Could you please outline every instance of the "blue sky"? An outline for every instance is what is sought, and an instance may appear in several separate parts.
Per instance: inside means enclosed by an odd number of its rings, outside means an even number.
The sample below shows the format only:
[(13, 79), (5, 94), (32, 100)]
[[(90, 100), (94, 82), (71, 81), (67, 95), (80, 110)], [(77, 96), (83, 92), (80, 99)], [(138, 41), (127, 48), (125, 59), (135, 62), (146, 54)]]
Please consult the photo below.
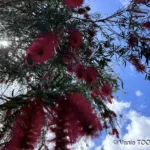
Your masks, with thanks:
[[(131, 64), (127, 64), (126, 69), (122, 66), (120, 67), (116, 65), (115, 69), (124, 83), (124, 89), (120, 91), (119, 91), (115, 94), (115, 98), (112, 105), (109, 105), (110, 109), (114, 110), (118, 114), (122, 114), (124, 118), (118, 120), (120, 126), (121, 127), (117, 129), (120, 131), (120, 139), (126, 141), (134, 141), (136, 145), (123, 145), (119, 144), (115, 145), (113, 142), (116, 138), (113, 136), (108, 136), (110, 135), (105, 136), (105, 134), (94, 140), (88, 139), (87, 142), (89, 146), (88, 148), (85, 144), (82, 144), (84, 148), (84, 150), (103, 150), (102, 148), (104, 148), (104, 150), (137, 150), (149, 150), (150, 148), (150, 142), (147, 146), (146, 144), (143, 145), (136, 140), (150, 140), (150, 113), (149, 109), (150, 105), (149, 95), (150, 85), (150, 81), (146, 81), (145, 79), (145, 75), (140, 73), (137, 73), (135, 69)], [(93, 12), (98, 12), (107, 15), (114, 12), (129, 2), (129, 0), (90, 0), (86, 3), (91, 5), (92, 11)], [(82, 148), (80, 147), (79, 146), (79, 150)]]

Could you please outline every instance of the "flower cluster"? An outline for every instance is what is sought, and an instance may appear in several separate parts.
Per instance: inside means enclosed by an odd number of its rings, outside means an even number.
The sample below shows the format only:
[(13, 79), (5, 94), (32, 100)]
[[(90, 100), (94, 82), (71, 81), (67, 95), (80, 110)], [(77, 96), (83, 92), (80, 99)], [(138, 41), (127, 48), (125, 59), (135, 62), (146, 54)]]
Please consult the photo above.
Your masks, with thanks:
[(69, 64), (68, 67), (68, 71), (70, 72), (74, 72), (78, 80), (84, 80), (87, 84), (92, 85), (90, 84), (95, 84), (97, 81), (97, 69), (94, 67), (87, 67), (87, 69), (84, 65), (78, 64), (77, 65)]
[(115, 134), (118, 139), (119, 137), (119, 133), (117, 129), (115, 128), (112, 129), (112, 133), (114, 136)]
[(68, 4), (68, 6), (73, 8), (76, 7), (81, 6), (83, 4), (84, 0), (64, 0), (67, 6)]
[(20, 112), (17, 116), (16, 120), (13, 125), (12, 128), (12, 135), (10, 140), (7, 144), (5, 150), (12, 150), (23, 149), (34, 150), (34, 147), (37, 143), (41, 135), (41, 130), (44, 124), (45, 112), (44, 114), (43, 108), (44, 104), (42, 100), (34, 100), (28, 99), (27, 102), (27, 104), (22, 107), (21, 106)]
[(112, 89), (110, 85), (106, 82), (101, 88), (101, 92), (103, 96), (111, 96), (112, 94)]
[(149, 1), (145, 0), (135, 0), (133, 1), (137, 4), (145, 4)]
[(76, 48), (77, 48), (81, 45), (82, 41), (82, 36), (81, 32), (77, 30), (74, 30), (70, 33), (69, 40), (70, 45)]
[[(66, 150), (67, 144), (71, 144), (75, 143), (77, 139), (81, 136), (90, 136), (94, 137), (98, 135), (98, 131), (99, 133), (102, 129), (101, 123), (100, 122), (89, 102), (88, 102), (84, 96), (79, 93), (74, 93), (70, 92), (72, 93), (67, 93), (65, 96), (54, 100), (57, 106), (56, 108), (51, 107), (52, 114), (54, 115), (53, 119), (50, 119), (50, 123), (52, 126), (51, 125), (50, 129), (54, 134), (55, 132), (55, 138), (51, 140), (56, 142), (55, 148), (56, 150), (60, 148), (65, 148)], [(54, 123), (55, 125), (54, 127), (53, 125)]]
[(150, 30), (150, 22), (144, 22), (143, 24), (142, 22), (142, 26)]
[(91, 96), (92, 98), (99, 97), (99, 96), (104, 100), (106, 100), (110, 103), (112, 103), (111, 98), (112, 100), (113, 95), (112, 97), (112, 86), (109, 86), (111, 85), (107, 82), (106, 82), (102, 85), (101, 85), (100, 89), (96, 88), (93, 88), (92, 91)]
[(137, 71), (143, 73), (147, 70), (146, 69), (144, 65), (144, 64), (141, 63), (139, 59), (135, 56), (131, 55), (129, 58), (129, 60), (132, 64), (133, 65), (134, 65)]
[(58, 43), (57, 38), (54, 34), (50, 33), (45, 33), (35, 40), (33, 42), (29, 48), (27, 50), (25, 58), (27, 64), (29, 65), (33, 65), (38, 63), (43, 62), (49, 59), (54, 55), (55, 49), (56, 48)]
[(135, 47), (138, 43), (138, 40), (136, 36), (132, 34), (131, 33), (128, 39), (128, 43), (131, 48)]

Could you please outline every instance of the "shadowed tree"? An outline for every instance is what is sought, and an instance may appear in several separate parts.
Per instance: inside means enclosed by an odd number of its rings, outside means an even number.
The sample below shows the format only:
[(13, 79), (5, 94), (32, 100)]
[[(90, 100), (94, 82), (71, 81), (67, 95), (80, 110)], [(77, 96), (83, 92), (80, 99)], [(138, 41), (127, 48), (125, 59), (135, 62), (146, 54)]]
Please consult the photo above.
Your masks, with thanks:
[[(107, 103), (113, 103), (113, 94), (122, 87), (123, 89), (123, 83), (112, 67), (112, 63), (122, 63), (125, 67), (127, 62), (131, 63), (139, 73), (145, 73), (145, 79), (150, 80), (149, 67), (150, 51), (149, 42), (150, 44), (149, 32), (150, 28), (149, 15), (150, 2), (146, 0), (134, 0), (126, 7), (121, 9), (107, 17), (103, 17), (102, 14), (95, 14), (90, 13), (91, 8), (82, 0), (28, 0), (24, 1), (20, 0), (6, 0), (0, 2), (0, 35), (2, 40), (7, 42), (7, 46), (0, 46), (0, 83), (1, 87), (5, 87), (4, 91), (0, 94), (1, 103), (0, 104), (0, 147), (2, 150), (35, 149), (49, 149), (48, 144), (54, 143), (53, 149), (58, 150), (65, 150), (70, 149), (69, 145), (76, 143), (79, 138), (85, 136), (94, 138), (99, 136), (103, 129), (119, 138), (119, 134), (116, 128), (117, 116), (114, 112), (107, 107)], [(11, 97), (6, 94), (6, 89), (11, 89)], [(47, 138), (47, 133), (53, 133), (52, 138)], [(20, 87), (16, 95), (17, 86)]]

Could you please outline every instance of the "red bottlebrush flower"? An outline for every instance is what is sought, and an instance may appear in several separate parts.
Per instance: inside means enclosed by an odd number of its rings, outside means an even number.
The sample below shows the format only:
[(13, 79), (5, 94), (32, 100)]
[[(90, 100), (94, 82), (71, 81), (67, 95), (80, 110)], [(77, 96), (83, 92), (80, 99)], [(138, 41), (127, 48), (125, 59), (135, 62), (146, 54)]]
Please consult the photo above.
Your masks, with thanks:
[(87, 49), (86, 52), (87, 55), (90, 56), (92, 55), (92, 50), (91, 49)]
[(143, 73), (145, 72), (145, 68), (144, 64), (136, 64), (136, 66), (135, 66), (137, 71)]
[(109, 118), (110, 118), (110, 115), (109, 114), (105, 112), (105, 113), (102, 114), (102, 115), (104, 119)]
[[(51, 140), (54, 142), (55, 142), (55, 149), (65, 149), (67, 146), (67, 144), (71, 144), (75, 143), (77, 139), (81, 136), (91, 136), (95, 137), (100, 130), (101, 132), (102, 128), (101, 124), (99, 121), (95, 113), (93, 113), (93, 110), (90, 104), (86, 99), (84, 96), (79, 93), (67, 93), (64, 97), (60, 98), (54, 100), (58, 107), (51, 107), (51, 113), (54, 114), (52, 119), (50, 119), (50, 124), (55, 124), (55, 126), (51, 127), (50, 128), (52, 132), (56, 135), (54, 139)], [(66, 138), (67, 136), (68, 138), (68, 139)]]
[(12, 130), (12, 134), (11, 138), (9, 142), (6, 146), (6, 149), (15, 149), (17, 150), (22, 149), (26, 149), (33, 150), (35, 145), (37, 142), (41, 134), (41, 130), (44, 124), (44, 120), (45, 114), (43, 110), (43, 102), (40, 100), (33, 100), (35, 101), (28, 100), (28, 104), (24, 106), (20, 109), (20, 112), (17, 117), (14, 125)]
[(73, 72), (74, 72), (76, 68), (76, 64), (68, 64), (67, 67), (67, 71), (72, 73)]
[(89, 30), (88, 29), (88, 33), (91, 37), (95, 36), (95, 31)]
[(109, 128), (106, 121), (105, 123), (104, 121), (103, 128), (108, 129)]
[(84, 14), (86, 12), (84, 8), (79, 8), (77, 12), (79, 13), (77, 14)]
[(90, 11), (92, 9), (88, 6), (87, 6), (84, 8), (88, 11)]
[(102, 84), (101, 90), (101, 94), (105, 97), (113, 95), (112, 94), (112, 88), (107, 82), (103, 85)]
[(115, 112), (111, 111), (111, 114), (115, 117), (117, 117), (117, 114)]
[(77, 117), (78, 119), (79, 117), (79, 124), (83, 127), (83, 131), (87, 134), (85, 135), (92, 135), (92, 136), (96, 135), (97, 130), (98, 131), (101, 131), (102, 129), (102, 127), (96, 115), (96, 114), (93, 113), (93, 110), (90, 103), (88, 102), (84, 96), (79, 93), (69, 93), (71, 94), (67, 94), (67, 98), (69, 102), (68, 103), (70, 102), (73, 108), (74, 108), (74, 112)]
[(109, 98), (106, 100), (111, 104), (112, 104), (112, 100)]
[(93, 37), (89, 36), (91, 37), (88, 37), (88, 41), (91, 42), (93, 41)]
[(82, 33), (81, 32), (77, 30), (73, 30), (70, 35), (69, 37), (69, 41), (70, 45), (76, 48), (77, 48), (81, 45), (82, 41)]
[(138, 41), (137, 37), (132, 34), (130, 34), (128, 41), (129, 46), (133, 48), (134, 47), (138, 44)]
[(144, 22), (146, 23), (142, 23), (142, 26), (150, 30), (150, 22)]
[(66, 63), (70, 63), (72, 61), (73, 57), (71, 53), (69, 52), (65, 54), (64, 55), (62, 58), (62, 60)]
[(92, 94), (91, 95), (93, 98), (99, 96), (100, 95), (100, 91), (96, 88), (95, 88), (93, 89), (92, 90)]
[(115, 97), (111, 95), (110, 97), (113, 98)]
[(64, 0), (67, 6), (68, 5), (70, 7), (77, 7), (82, 5), (84, 1), (85, 0)]
[(96, 83), (97, 79), (97, 69), (94, 67), (88, 67), (86, 70), (86, 75), (84, 79), (85, 80), (87, 84), (92, 84)]
[(84, 14), (84, 18), (89, 19), (89, 14)]
[(31, 65), (46, 61), (47, 60), (53, 56), (55, 48), (57, 47), (57, 42), (58, 44), (57, 38), (51, 33), (47, 33), (42, 35), (34, 41), (33, 42), (29, 47), (26, 54), (25, 58), (28, 65)]
[(119, 137), (119, 133), (117, 129), (115, 128), (112, 129), (112, 133), (114, 136), (115, 134), (118, 139)]
[(129, 59), (129, 60), (132, 64), (133, 65), (134, 65), (137, 71), (143, 73), (145, 72), (146, 68), (145, 67), (136, 56), (131, 55)]
[(146, 4), (147, 2), (147, 0), (135, 0), (133, 1), (137, 4)]
[[(66, 128), (65, 127), (65, 121), (63, 117), (62, 119), (63, 115), (65, 117), (63, 114), (63, 110), (61, 110), (57, 109), (57, 113), (58, 117), (53, 118), (55, 122), (52, 123), (56, 126), (54, 127), (52, 127), (50, 128), (53, 133), (55, 133), (55, 137), (50, 141), (55, 142), (55, 145), (54, 150), (62, 149), (64, 150), (68, 150), (67, 147), (68, 143), (69, 145), (70, 143), (66, 136), (67, 134), (67, 132), (65, 132)], [(64, 108), (61, 104), (60, 106), (62, 106)]]
[(80, 79), (84, 79), (86, 75), (85, 68), (83, 65), (80, 64), (76, 66), (76, 70), (75, 71), (76, 76), (80, 81)]

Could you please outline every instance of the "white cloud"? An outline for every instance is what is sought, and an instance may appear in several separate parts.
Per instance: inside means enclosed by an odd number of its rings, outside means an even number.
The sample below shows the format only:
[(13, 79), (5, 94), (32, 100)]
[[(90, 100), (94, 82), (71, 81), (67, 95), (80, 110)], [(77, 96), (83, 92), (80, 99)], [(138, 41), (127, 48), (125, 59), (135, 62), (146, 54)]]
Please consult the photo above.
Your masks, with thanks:
[(150, 140), (150, 129), (149, 131), (150, 125), (150, 117), (146, 117), (141, 115), (135, 111), (131, 110), (128, 114), (128, 118), (131, 122), (126, 128), (128, 132), (126, 132), (128, 133), (124, 135), (124, 139), (129, 139), (129, 140), (133, 139), (131, 140), (136, 139), (147, 139), (149, 138)]
[[(150, 117), (143, 116), (135, 111), (133, 110), (129, 110), (124, 117), (126, 117), (127, 118), (129, 123), (126, 126), (126, 132), (124, 135), (120, 135), (120, 139), (116, 139), (116, 137), (108, 135), (106, 137), (103, 141), (101, 146), (98, 146), (94, 149), (97, 150), (101, 150), (103, 147), (104, 149), (105, 150), (117, 150), (115, 149), (124, 150), (134, 150), (132, 149), (139, 150), (149, 150), (150, 144), (150, 132), (149, 127), (150, 129)], [(127, 108), (129, 108), (130, 104), (121, 102), (117, 102), (116, 99), (114, 104), (117, 105), (116, 108), (113, 105), (112, 108), (115, 108), (118, 112), (122, 112), (123, 111)], [(145, 141), (138, 141), (139, 140), (149, 140), (149, 141), (146, 141), (148, 143), (145, 143)], [(119, 143), (119, 140), (124, 141), (126, 142), (122, 143)], [(116, 145), (114, 142), (115, 139), (118, 143)], [(122, 129), (123, 127), (124, 126), (119, 127)], [(127, 141), (129, 141), (128, 143), (127, 145)], [(122, 107), (120, 108), (117, 107)]]
[(121, 4), (124, 5), (124, 6), (129, 4), (130, 0), (120, 0)]
[(143, 93), (139, 90), (138, 89), (135, 93), (137, 97), (138, 96), (139, 97), (143, 95)]
[(134, 66), (133, 65), (129, 65), (130, 70), (133, 72), (134, 70)]
[(94, 149), (96, 150), (102, 150), (102, 148), (103, 147), (99, 146)]
[(79, 141), (78, 141), (74, 144), (70, 146), (71, 149), (82, 150), (89, 150), (89, 149), (94, 147), (95, 145), (94, 141), (90, 138), (86, 137), (81, 137), (83, 138), (79, 139)]
[(121, 101), (121, 102), (116, 101), (118, 100), (113, 99), (112, 102), (114, 103), (110, 104), (110, 103), (107, 105), (109, 108), (110, 109), (117, 113), (118, 114), (124, 113), (123, 112), (123, 111), (130, 107), (130, 103)]

